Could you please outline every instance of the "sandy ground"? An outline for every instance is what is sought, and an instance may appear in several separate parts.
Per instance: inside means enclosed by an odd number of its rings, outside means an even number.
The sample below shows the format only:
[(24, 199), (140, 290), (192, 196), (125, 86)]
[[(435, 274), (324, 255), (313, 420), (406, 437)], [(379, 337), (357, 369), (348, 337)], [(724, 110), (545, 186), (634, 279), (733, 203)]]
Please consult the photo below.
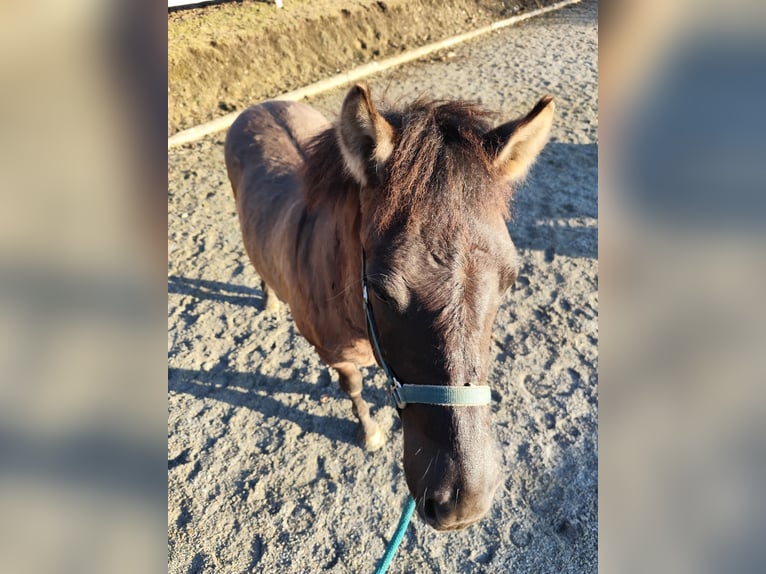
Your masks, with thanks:
[[(367, 371), (365, 395), (390, 444), (369, 454), (356, 444), (356, 422), (336, 380), (296, 330), (285, 308), (279, 317), (265, 316), (258, 278), (243, 251), (234, 205), (224, 168), (222, 134), (169, 152), (168, 385), (168, 560), (170, 573), (318, 572), (372, 572), (394, 529), (407, 492), (401, 465), (401, 430), (378, 368)], [(493, 387), (495, 425), (507, 476), (486, 519), (465, 531), (438, 534), (415, 517), (390, 572), (597, 572), (597, 280), (597, 3), (590, 0), (370, 80), (374, 96), (394, 102), (426, 94), (434, 97), (479, 99), (504, 120), (525, 112), (542, 93), (554, 94), (558, 111), (551, 142), (515, 198), (509, 229), (524, 261), (517, 284), (508, 292), (495, 322), (489, 384)], [(338, 111), (344, 89), (310, 102), (332, 118)]]

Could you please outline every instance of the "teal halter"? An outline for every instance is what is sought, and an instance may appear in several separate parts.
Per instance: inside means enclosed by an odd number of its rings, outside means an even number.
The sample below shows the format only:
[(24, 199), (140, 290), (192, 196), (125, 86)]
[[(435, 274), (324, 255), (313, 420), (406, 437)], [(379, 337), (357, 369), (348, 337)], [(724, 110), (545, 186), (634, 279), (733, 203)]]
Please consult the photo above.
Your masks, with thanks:
[(388, 378), (390, 391), (397, 408), (402, 409), (410, 403), (416, 403), (447, 406), (477, 406), (491, 404), (491, 392), (489, 387), (485, 385), (469, 386), (451, 386), (403, 384), (397, 379), (383, 358), (378, 337), (378, 333), (369, 296), (366, 271), (366, 256), (362, 249), (362, 282), (364, 307), (366, 318), (368, 337), (372, 344), (377, 360)]

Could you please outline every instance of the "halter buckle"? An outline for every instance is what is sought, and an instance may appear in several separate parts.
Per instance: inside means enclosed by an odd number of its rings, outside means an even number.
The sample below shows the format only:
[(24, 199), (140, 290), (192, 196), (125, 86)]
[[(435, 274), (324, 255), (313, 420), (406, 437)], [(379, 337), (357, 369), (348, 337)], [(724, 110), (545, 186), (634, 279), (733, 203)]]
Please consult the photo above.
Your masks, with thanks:
[(402, 389), (402, 385), (396, 378), (392, 376), (392, 382), (390, 386), (390, 391), (397, 408), (402, 409), (408, 404), (403, 398), (401, 394)]

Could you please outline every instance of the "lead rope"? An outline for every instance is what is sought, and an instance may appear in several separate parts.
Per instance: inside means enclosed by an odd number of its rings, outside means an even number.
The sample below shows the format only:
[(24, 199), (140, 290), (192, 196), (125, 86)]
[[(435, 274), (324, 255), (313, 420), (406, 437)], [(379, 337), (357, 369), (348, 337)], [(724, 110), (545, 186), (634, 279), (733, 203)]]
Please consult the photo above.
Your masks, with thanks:
[(408, 494), (406, 503), (401, 515), (395, 532), (388, 546), (381, 562), (375, 571), (375, 574), (385, 574), (389, 567), (399, 547), (415, 509), (416, 504), (412, 496)]

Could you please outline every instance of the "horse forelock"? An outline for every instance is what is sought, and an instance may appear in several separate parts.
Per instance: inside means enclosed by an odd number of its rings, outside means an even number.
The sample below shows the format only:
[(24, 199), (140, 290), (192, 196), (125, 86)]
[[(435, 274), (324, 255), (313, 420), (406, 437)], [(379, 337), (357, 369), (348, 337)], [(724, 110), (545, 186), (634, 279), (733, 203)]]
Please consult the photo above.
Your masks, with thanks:
[(434, 101), (418, 100), (400, 112), (385, 114), (399, 136), (386, 171), (386, 183), (376, 211), (376, 220), (379, 230), (385, 229), (397, 220), (407, 223), (424, 222), (443, 228), (451, 228), (464, 221), (468, 215), (479, 215), (486, 210), (499, 211), (506, 216), (510, 189), (498, 178), (489, 153), (484, 145), (483, 136), (490, 128), (489, 119), (492, 115), (476, 104), (463, 101)]
[[(437, 101), (419, 100), (401, 109), (382, 113), (395, 130), (394, 150), (376, 182), (369, 183), (374, 224), (378, 231), (385, 231), (395, 222), (406, 225), (426, 221), (442, 228), (454, 228), (471, 216), (475, 217), (492, 211), (507, 217), (511, 189), (498, 175), (483, 139), (491, 127), (489, 121), (492, 115), (477, 104), (463, 101)], [(303, 171), (304, 194), (310, 208), (341, 199), (358, 192), (360, 187), (346, 170), (334, 129), (329, 129), (314, 137), (308, 146)]]

